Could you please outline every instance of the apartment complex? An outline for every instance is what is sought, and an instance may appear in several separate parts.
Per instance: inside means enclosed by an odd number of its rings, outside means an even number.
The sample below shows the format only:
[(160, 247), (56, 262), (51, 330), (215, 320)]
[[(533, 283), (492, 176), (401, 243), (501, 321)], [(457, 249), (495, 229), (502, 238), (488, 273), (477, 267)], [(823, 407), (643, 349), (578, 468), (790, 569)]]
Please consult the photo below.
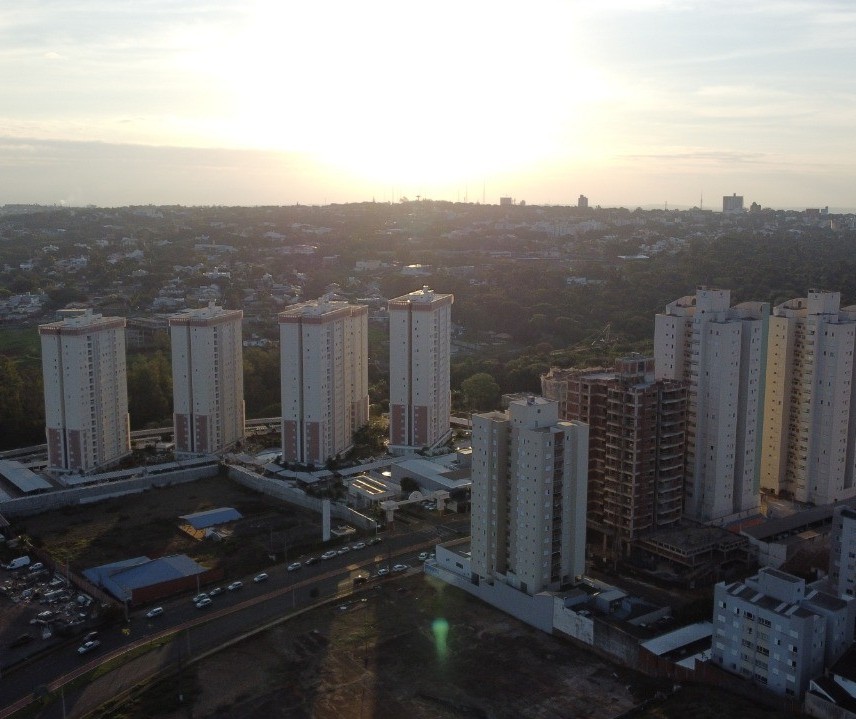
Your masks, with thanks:
[(854, 384), (854, 351), (856, 343), (856, 307), (840, 308), (840, 293), (810, 290), (807, 297), (794, 299), (776, 306), (770, 319), (761, 472), (761, 486), (786, 493), (798, 501), (825, 504), (853, 497), (856, 493), (854, 470), (856, 447), (856, 402), (853, 398)]
[(182, 456), (222, 452), (233, 446), (244, 437), (245, 414), (243, 388), (242, 339), (242, 310), (226, 310), (212, 302), (205, 308), (188, 310), (169, 318), (172, 354), (175, 447), (177, 455)]
[(730, 307), (730, 291), (700, 287), (694, 296), (686, 296), (667, 305), (666, 312), (655, 317), (655, 366), (657, 379), (681, 381), (687, 383), (687, 442), (685, 471), (684, 514), (699, 521), (723, 520), (754, 512), (759, 507), (761, 425), (763, 412), (769, 304), (759, 302), (747, 302)]
[(320, 464), (347, 451), (352, 445), (353, 433), (368, 422), (369, 415), (367, 349), (368, 309), (365, 305), (354, 305), (325, 298), (296, 305), (279, 314), (281, 358), (282, 438), (283, 457), (285, 461), (307, 464)]
[(831, 587), (831, 591), (840, 597), (856, 597), (856, 509), (846, 505), (839, 505), (834, 508), (830, 541), (829, 580)]
[(564, 370), (555, 368), (541, 378), (544, 398), (559, 400), (559, 418), (584, 422), (589, 425), (588, 526), (602, 536), (603, 550), (619, 555), (628, 553), (630, 542), (652, 531), (676, 525), (681, 519), (683, 493), (686, 403), (686, 389), (683, 383), (671, 380), (655, 380), (653, 357), (629, 356), (616, 361), (614, 370)]
[(87, 310), (84, 314), (38, 327), (41, 338), (48, 456), (48, 470), (83, 473), (112, 464), (130, 453), (130, 428), (128, 410), (124, 318), (104, 317)]
[(500, 581), (532, 596), (543, 590), (555, 590), (572, 582), (585, 571), (586, 491), (588, 428), (584, 423), (558, 420), (558, 403), (536, 397), (511, 402), (507, 411), (482, 414), (473, 416), (472, 463), (471, 568), (478, 582)]
[(802, 696), (811, 679), (819, 676), (846, 651), (852, 642), (854, 629), (854, 599), (839, 598), (808, 586), (804, 580), (773, 568), (766, 568), (743, 582), (720, 583), (715, 586), (711, 660), (727, 671), (740, 675), (781, 695)]
[(453, 301), (452, 294), (438, 294), (426, 287), (389, 301), (390, 353), (390, 451), (404, 453), (440, 444), (450, 436), (450, 416), (451, 408), (450, 375), (451, 309)]

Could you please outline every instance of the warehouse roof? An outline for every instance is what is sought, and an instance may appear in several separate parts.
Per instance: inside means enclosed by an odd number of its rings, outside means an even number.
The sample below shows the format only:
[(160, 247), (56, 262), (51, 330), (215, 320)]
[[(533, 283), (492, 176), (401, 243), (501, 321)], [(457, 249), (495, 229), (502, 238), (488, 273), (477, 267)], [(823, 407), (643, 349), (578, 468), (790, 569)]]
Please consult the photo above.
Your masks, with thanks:
[(200, 530), (219, 525), (239, 520), (243, 517), (236, 509), (229, 507), (222, 507), (220, 508), (179, 516), (195, 529)]

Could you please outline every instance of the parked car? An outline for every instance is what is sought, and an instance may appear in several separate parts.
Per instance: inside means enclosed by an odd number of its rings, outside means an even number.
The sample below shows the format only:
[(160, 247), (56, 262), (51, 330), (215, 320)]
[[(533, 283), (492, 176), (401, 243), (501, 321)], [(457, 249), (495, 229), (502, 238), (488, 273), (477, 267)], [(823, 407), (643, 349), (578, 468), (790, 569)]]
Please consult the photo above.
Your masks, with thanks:
[(14, 648), (22, 646), (28, 644), (34, 640), (33, 634), (25, 633), (20, 635), (16, 638), (10, 642), (9, 647)]
[(218, 586), (219, 587), (215, 587), (208, 591), (209, 598), (210, 597), (214, 597), (224, 592), (223, 588)]
[(210, 599), (210, 597), (206, 597), (195, 603), (196, 609), (204, 609), (209, 607), (213, 604), (213, 600)]
[(309, 566), (317, 562), (319, 560), (315, 557), (310, 557), (302, 561), (305, 566)]
[(338, 549), (336, 553), (339, 555), (342, 555), (350, 551), (350, 547), (347, 545), (344, 546)]
[(358, 542), (350, 547), (354, 550), (359, 550), (363, 549), (367, 546), (365, 542)]
[(333, 550), (328, 550), (330, 551), (325, 552), (321, 555), (321, 559), (326, 560), (332, 559), (333, 558), (337, 556), (337, 552)]
[(405, 571), (409, 569), (409, 565), (405, 564), (395, 564), (392, 568), (393, 573), (394, 572), (401, 572)]
[(30, 565), (29, 566), (29, 571), (32, 572), (36, 572), (44, 569), (45, 565), (41, 562), (37, 562)]
[(163, 615), (164, 611), (163, 607), (159, 606), (151, 609), (146, 613), (146, 618), (153, 618)]
[(204, 599), (208, 599), (209, 595), (208, 594), (203, 592), (193, 597), (192, 601), (196, 604), (197, 604)]
[(378, 569), (377, 574), (378, 577), (382, 577), (388, 575), (390, 571), (388, 567), (383, 567)]
[(263, 572), (256, 575), (253, 580), (256, 583), (260, 583), (268, 580), (269, 579), (269, 575), (267, 573)]
[(41, 612), (34, 617), (30, 620), (30, 624), (44, 624), (54, 619), (56, 616), (55, 612), (48, 610)]
[(287, 568), (287, 571), (291, 572), (299, 570), (302, 566), (301, 562), (294, 562), (290, 564), (289, 564)]
[(243, 583), (240, 581), (233, 581), (235, 582), (230, 583), (227, 588), (230, 591), (235, 591), (240, 589), (243, 587)]
[(369, 540), (368, 539), (368, 544), (371, 545), (375, 545), (381, 543), (382, 539), (381, 537), (376, 536)]
[(428, 558), (428, 553), (423, 551), (419, 553), (418, 558), (419, 560), (423, 562), (427, 560)]
[(89, 652), (95, 649), (99, 646), (101, 642), (97, 639), (93, 639), (84, 642), (77, 650), (78, 654), (84, 654)]

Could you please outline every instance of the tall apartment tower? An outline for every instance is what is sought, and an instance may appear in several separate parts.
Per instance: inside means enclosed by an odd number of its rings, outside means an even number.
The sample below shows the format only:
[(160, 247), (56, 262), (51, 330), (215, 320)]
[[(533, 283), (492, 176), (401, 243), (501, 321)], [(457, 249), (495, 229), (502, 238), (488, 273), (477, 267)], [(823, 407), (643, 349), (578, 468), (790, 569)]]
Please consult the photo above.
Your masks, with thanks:
[(367, 423), (369, 416), (367, 327), (368, 310), (366, 306), (350, 304), (325, 298), (296, 305), (279, 314), (281, 359), (282, 438), (283, 460), (318, 465), (346, 451), (352, 446), (354, 432)]
[(723, 213), (728, 214), (738, 214), (743, 212), (744, 208), (744, 200), (743, 196), (737, 196), (735, 192), (732, 196), (723, 196)]
[(245, 436), (245, 414), (243, 386), (242, 339), (242, 310), (225, 310), (211, 301), (207, 307), (188, 310), (169, 318), (172, 354), (175, 447), (178, 456), (220, 453), (232, 447)]
[(473, 416), (471, 548), (472, 570), (478, 581), (499, 581), (532, 595), (544, 590), (555, 590), (574, 581), (585, 570), (585, 534), (588, 428), (584, 423), (558, 420), (558, 404), (539, 397), (511, 401), (507, 412), (493, 412)]
[(759, 505), (760, 451), (762, 431), (769, 308), (767, 303), (749, 302), (730, 307), (730, 291), (700, 287), (694, 296), (686, 296), (667, 305), (666, 312), (655, 317), (655, 358), (656, 378), (682, 381), (687, 384), (687, 443), (685, 473), (684, 514), (699, 521), (723, 520), (755, 512)]
[(654, 361), (652, 357), (630, 356), (616, 361), (614, 370), (552, 370), (542, 377), (542, 390), (546, 399), (559, 399), (560, 419), (583, 421), (589, 425), (588, 526), (602, 536), (604, 553), (611, 547), (614, 555), (626, 554), (632, 541), (650, 532), (677, 524), (682, 515), (685, 453), (686, 388), (683, 382), (654, 379)]
[(450, 417), (451, 409), (450, 374), (451, 310), (453, 295), (436, 293), (425, 285), (422, 289), (389, 301), (390, 350), (390, 451), (404, 453), (440, 444), (450, 436)]
[(84, 473), (116, 462), (130, 453), (130, 427), (128, 411), (124, 318), (103, 316), (87, 310), (84, 314), (40, 326), (48, 456), (48, 468), (53, 471)]
[(854, 397), (854, 351), (856, 347), (856, 307), (840, 308), (840, 293), (810, 290), (806, 298), (793, 299), (775, 307), (770, 321), (761, 472), (761, 486), (783, 491), (798, 501), (825, 504), (856, 496), (854, 469), (856, 446), (856, 401)]

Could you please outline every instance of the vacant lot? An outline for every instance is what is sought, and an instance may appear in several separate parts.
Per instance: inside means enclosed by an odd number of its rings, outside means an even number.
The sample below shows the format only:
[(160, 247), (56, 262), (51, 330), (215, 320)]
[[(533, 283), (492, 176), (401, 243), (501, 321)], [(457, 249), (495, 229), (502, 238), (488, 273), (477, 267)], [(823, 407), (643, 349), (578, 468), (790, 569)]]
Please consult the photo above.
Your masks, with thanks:
[[(320, 541), (320, 516), (245, 489), (224, 475), (117, 498), (96, 504), (77, 506), (20, 520), (20, 526), (37, 544), (41, 544), (60, 563), (70, 563), (72, 569), (79, 570), (138, 555), (154, 557), (184, 552), (207, 566), (222, 566), (226, 573), (244, 574), (271, 563), (267, 555), (274, 553), (281, 555), (285, 549), (291, 554)], [(196, 541), (179, 529), (179, 516), (224, 506), (236, 507), (245, 518), (230, 526), (235, 532), (229, 540), (218, 542), (212, 540)]]

